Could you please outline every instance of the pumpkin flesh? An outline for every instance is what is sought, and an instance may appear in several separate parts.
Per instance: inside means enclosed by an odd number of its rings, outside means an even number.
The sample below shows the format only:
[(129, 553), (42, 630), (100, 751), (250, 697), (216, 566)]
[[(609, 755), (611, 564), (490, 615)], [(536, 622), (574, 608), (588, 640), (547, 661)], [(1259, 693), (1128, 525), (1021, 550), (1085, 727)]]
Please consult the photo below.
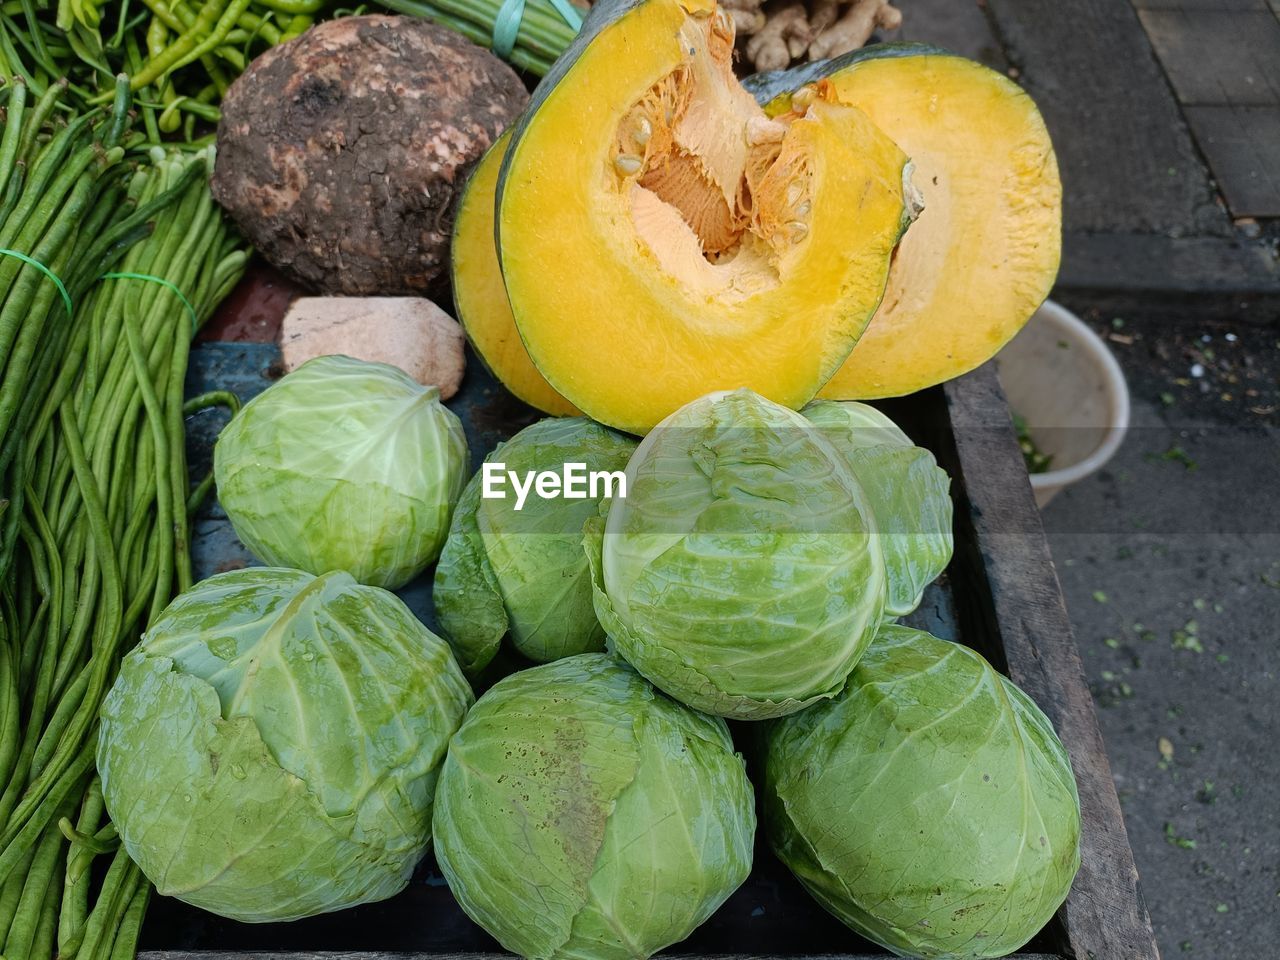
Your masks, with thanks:
[(709, 1), (642, 0), (593, 13), (606, 20), (566, 54), (567, 65), (547, 79), (515, 133), (497, 184), (498, 257), (517, 328), (534, 364), (557, 391), (599, 422), (641, 434), (679, 406), (712, 390), (748, 387), (782, 404), (798, 408), (814, 395), (847, 356), (882, 297), (891, 254), (904, 226), (904, 172), (908, 159), (860, 110), (835, 101), (834, 92), (825, 90), (770, 119), (732, 75), (732, 21)]

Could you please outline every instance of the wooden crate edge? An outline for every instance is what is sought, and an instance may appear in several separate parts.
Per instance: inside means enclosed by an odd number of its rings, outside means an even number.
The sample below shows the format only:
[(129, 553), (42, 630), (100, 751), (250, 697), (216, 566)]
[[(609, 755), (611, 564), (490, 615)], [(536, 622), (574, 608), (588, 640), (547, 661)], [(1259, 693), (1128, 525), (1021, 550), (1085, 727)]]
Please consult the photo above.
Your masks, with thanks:
[(1082, 865), (1063, 910), (1069, 945), (1080, 960), (1159, 960), (1159, 952), (1139, 885), (1137, 871), (1099, 726), (1057, 577), (994, 364), (990, 363), (946, 385), (945, 394), (961, 469), (959, 479), (970, 505), (974, 536), (991, 591), (991, 607), (986, 617), (988, 627), (998, 633), (1011, 678), (1043, 708), (1068, 749), (1078, 784), (1083, 818)]

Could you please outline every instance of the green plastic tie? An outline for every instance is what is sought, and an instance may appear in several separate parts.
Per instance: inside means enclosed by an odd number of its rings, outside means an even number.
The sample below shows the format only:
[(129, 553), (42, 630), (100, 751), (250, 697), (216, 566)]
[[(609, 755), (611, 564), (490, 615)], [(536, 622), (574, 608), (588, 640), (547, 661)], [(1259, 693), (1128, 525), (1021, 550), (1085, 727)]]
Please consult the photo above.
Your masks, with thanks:
[(180, 300), (190, 314), (193, 334), (198, 328), (199, 324), (197, 312), (179, 288), (172, 282), (164, 278), (152, 275), (130, 272), (110, 272), (102, 275), (99, 279), (133, 279), (156, 283), (169, 290)]
[(22, 252), (6, 248), (0, 248), (0, 255), (13, 257), (34, 267), (52, 280), (61, 296), (69, 318), (75, 314), (71, 298), (62, 280), (45, 265)]
[[(504, 0), (495, 18), (491, 50), (505, 60), (509, 57), (514, 48), (526, 5), (526, 0)], [(567, 0), (549, 0), (552, 6), (565, 22), (576, 31), (580, 30), (583, 22), (580, 12)]]

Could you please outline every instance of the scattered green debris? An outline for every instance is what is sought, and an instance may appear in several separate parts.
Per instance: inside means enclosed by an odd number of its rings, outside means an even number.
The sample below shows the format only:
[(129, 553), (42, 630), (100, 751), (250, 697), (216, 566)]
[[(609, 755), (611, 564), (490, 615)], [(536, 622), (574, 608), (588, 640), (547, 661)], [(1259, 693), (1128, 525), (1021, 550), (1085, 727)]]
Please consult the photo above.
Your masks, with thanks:
[(1216, 661), (1220, 664), (1226, 664), (1229, 660), (1229, 655), (1226, 653), (1220, 653), (1216, 655)]
[(1174, 746), (1171, 740), (1167, 737), (1161, 736), (1158, 740), (1158, 749), (1162, 758), (1167, 761), (1172, 760), (1174, 753)]
[(1212, 804), (1216, 803), (1216, 791), (1215, 784), (1209, 780), (1204, 780), (1202, 788), (1196, 792), (1196, 797), (1199, 802), (1206, 804)]
[(1219, 902), (1215, 907), (1215, 911), (1220, 914), (1226, 913), (1230, 911), (1230, 907), (1227, 903), (1223, 903)]
[(1181, 629), (1177, 629), (1172, 632), (1172, 640), (1171, 645), (1173, 649), (1181, 649), (1193, 651), (1198, 654), (1204, 652), (1204, 648), (1198, 637), (1198, 622), (1194, 619), (1189, 619)]
[(1125, 325), (1125, 320), (1120, 317), (1114, 317), (1111, 322), (1113, 329), (1118, 330), (1122, 329)]
[(1126, 546), (1122, 546), (1117, 549), (1116, 556), (1116, 560), (1126, 560), (1130, 559), (1135, 555), (1131, 547)]
[(1195, 850), (1197, 845), (1194, 839), (1178, 836), (1171, 822), (1165, 822), (1164, 829), (1166, 842), (1181, 849)]
[(1104, 604), (1108, 602), (1108, 596), (1103, 590), (1095, 590), (1092, 594), (1093, 601)]
[(1145, 455), (1145, 459), (1150, 462), (1168, 461), (1180, 463), (1189, 472), (1198, 469), (1198, 462), (1190, 456), (1188, 452), (1179, 444), (1173, 444), (1162, 454), (1149, 453)]
[(1167, 391), (1159, 393), (1159, 399), (1163, 406), (1170, 407), (1175, 404), (1175, 398), (1173, 394)]
[(1192, 952), (1194, 949), (1192, 942), (1193, 941), (1185, 940), (1180, 942), (1180, 950), (1183, 952)]
[(1033, 474), (1045, 473), (1051, 469), (1053, 456), (1045, 453), (1039, 449), (1029, 432), (1025, 418), (1014, 411), (1012, 419), (1017, 435), (1018, 442), (1028, 473)]
[(1118, 649), (1120, 646), (1120, 641), (1113, 637), (1107, 637), (1102, 641), (1109, 649)]
[(1197, 597), (1192, 602), (1193, 608), (1198, 611), (1202, 611), (1206, 609), (1206, 602), (1203, 598)]

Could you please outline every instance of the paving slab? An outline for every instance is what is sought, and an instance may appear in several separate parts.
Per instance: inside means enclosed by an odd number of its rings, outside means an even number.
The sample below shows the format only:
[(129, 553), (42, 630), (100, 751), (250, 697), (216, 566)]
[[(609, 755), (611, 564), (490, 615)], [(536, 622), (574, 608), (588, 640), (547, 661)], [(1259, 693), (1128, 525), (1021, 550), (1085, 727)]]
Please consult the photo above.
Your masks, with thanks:
[(1133, 7), (1140, 10), (1224, 11), (1228, 12), (1247, 11), (1266, 11), (1270, 9), (1268, 5), (1269, 0), (1132, 0)]
[(1020, 71), (1020, 80), (1039, 104), (1055, 142), (1064, 186), (1064, 228), (1069, 233), (1147, 233), (1228, 236), (1232, 227), (1216, 196), (1170, 88), (1132, 5), (1114, 0), (987, 0), (988, 9), (1011, 63)]
[(1280, 499), (1275, 493), (1280, 467), (1280, 334), (1274, 325), (1242, 325), (1153, 314), (1138, 319), (1085, 314), (1106, 335), (1130, 382), (1135, 428), (1106, 469), (1062, 494), (1044, 510), (1044, 519), (1106, 742), (1146, 900), (1164, 956), (1251, 960), (1275, 956), (1280, 933), (1280, 788), (1274, 761), (1280, 730), (1280, 669), (1275, 656), (1280, 632)]
[(1140, 10), (1139, 15), (1159, 59), (1168, 75), (1178, 99), (1184, 105), (1280, 105), (1280, 20), (1268, 10), (1231, 11), (1206, 10)]
[(1280, 103), (1268, 106), (1194, 106), (1186, 108), (1187, 119), (1211, 166), (1231, 210), (1236, 216), (1260, 218), (1280, 217)]
[(882, 32), (885, 41), (907, 41), (928, 43), (981, 62), (1003, 72), (1008, 66), (1001, 46), (983, 9), (978, 3), (953, 0), (899, 0), (897, 5), (903, 14), (903, 24), (898, 30)]

